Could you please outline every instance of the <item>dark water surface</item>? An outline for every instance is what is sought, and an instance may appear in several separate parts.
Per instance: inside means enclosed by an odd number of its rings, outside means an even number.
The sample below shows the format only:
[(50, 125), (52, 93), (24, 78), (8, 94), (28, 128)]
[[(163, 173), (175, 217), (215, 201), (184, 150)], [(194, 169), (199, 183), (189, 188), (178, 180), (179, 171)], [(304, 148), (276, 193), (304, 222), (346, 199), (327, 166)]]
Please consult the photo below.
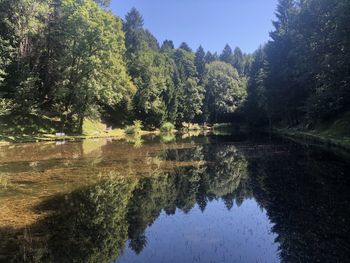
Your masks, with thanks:
[(350, 165), (348, 161), (322, 151), (288, 142), (270, 138), (250, 139), (242, 137), (207, 136), (148, 138), (136, 143), (108, 139), (90, 140), (80, 142), (25, 144), (0, 147), (0, 262), (114, 262), (118, 263), (145, 262), (155, 263), (166, 262), (349, 262), (350, 254)]

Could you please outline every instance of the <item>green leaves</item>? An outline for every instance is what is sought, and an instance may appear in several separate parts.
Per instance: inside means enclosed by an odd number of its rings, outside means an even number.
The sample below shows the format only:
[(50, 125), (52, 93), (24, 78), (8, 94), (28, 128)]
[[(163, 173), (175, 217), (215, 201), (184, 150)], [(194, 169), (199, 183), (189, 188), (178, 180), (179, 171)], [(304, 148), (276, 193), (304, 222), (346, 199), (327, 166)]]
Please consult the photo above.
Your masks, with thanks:
[(58, 67), (64, 69), (61, 73), (61, 82), (58, 89), (62, 89), (64, 96), (58, 99), (63, 101), (59, 102), (66, 108), (73, 104), (72, 114), (78, 114), (80, 121), (89, 115), (90, 109), (104, 104), (115, 105), (131, 96), (134, 89), (126, 69), (126, 65), (123, 59), (125, 48), (121, 21), (109, 13), (102, 10), (94, 1), (83, 1), (77, 6), (76, 1), (66, 0), (62, 2), (62, 22), (67, 28), (63, 33), (62, 41), (66, 49), (60, 51), (62, 55), (58, 61)]
[(350, 9), (350, 5), (345, 1), (312, 0), (299, 2), (290, 0), (280, 0), (276, 13), (277, 19), (274, 23), (275, 29), (271, 34), (272, 39), (262, 51), (267, 55), (262, 59), (257, 54), (251, 70), (249, 88), (250, 94), (248, 103), (249, 107), (248, 112), (254, 108), (253, 104), (256, 103), (256, 114), (252, 114), (253, 119), (265, 112), (270, 122), (279, 123), (290, 126), (295, 126), (303, 122), (308, 125), (334, 118), (339, 114), (347, 110), (350, 104), (349, 81), (350, 56), (349, 33), (349, 20), (346, 16)]
[(240, 77), (236, 69), (226, 63), (217, 61), (211, 63), (207, 65), (206, 70), (205, 80), (206, 88), (206, 104), (212, 119), (216, 118), (218, 114), (234, 113), (238, 108), (242, 106), (244, 101), (246, 97), (246, 80)]

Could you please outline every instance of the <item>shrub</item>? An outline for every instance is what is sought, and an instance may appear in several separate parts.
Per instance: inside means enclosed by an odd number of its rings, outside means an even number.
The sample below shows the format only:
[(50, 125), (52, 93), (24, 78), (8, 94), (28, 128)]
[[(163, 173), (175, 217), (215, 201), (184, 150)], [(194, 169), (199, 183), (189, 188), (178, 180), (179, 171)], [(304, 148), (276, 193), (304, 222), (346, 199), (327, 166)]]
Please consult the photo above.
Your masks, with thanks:
[(164, 133), (169, 133), (174, 131), (175, 130), (175, 126), (171, 123), (169, 122), (165, 122), (165, 124), (164, 122), (160, 128), (160, 131)]
[(127, 126), (125, 129), (125, 133), (128, 134), (138, 134), (142, 131), (143, 125), (142, 126), (142, 121), (138, 120), (136, 120), (134, 121), (132, 126)]
[(182, 125), (183, 125), (183, 129), (188, 131), (193, 130), (191, 131), (201, 130), (201, 128), (199, 124), (195, 123), (187, 123), (183, 122)]
[(13, 107), (13, 102), (10, 100), (4, 99), (0, 99), (0, 115), (8, 115), (11, 111)]

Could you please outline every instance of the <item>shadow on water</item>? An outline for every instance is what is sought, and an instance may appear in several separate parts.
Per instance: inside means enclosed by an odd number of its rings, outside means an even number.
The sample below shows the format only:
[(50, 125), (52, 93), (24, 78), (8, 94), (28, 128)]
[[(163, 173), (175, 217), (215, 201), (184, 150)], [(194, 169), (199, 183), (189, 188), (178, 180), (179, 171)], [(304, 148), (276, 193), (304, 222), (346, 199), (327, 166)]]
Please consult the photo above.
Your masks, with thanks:
[[(231, 209), (240, 207), (247, 200), (254, 200), (266, 213), (271, 225), (278, 251), (277, 259), (284, 262), (346, 262), (350, 256), (349, 243), (350, 221), (349, 164), (333, 156), (297, 145), (280, 141), (254, 140), (233, 140), (227, 137), (199, 137), (191, 142), (193, 147), (179, 147), (157, 151), (152, 157), (162, 161), (185, 163), (170, 170), (152, 169), (153, 173), (144, 176), (124, 177), (114, 173), (101, 178), (92, 185), (82, 187), (66, 194), (60, 194), (43, 201), (34, 208), (37, 212), (49, 214), (45, 218), (24, 229), (0, 229), (1, 241), (0, 248), (7, 250), (6, 260), (33, 262), (113, 262), (120, 258), (124, 262), (128, 262), (128, 253), (123, 254), (126, 249), (132, 251), (136, 257), (142, 257), (142, 253), (149, 245), (147, 231), (165, 216), (178, 217), (182, 220), (184, 215), (190, 216), (198, 208), (204, 216), (209, 204), (217, 202), (224, 204), (225, 210), (224, 215), (229, 215)], [(181, 138), (165, 139), (166, 143), (176, 141), (181, 144)], [(197, 214), (195, 223), (200, 227), (203, 223)], [(268, 254), (261, 261), (272, 262)], [(233, 256), (226, 262), (241, 261)], [(146, 141), (144, 147), (158, 142)], [(203, 245), (203, 251), (213, 249)], [(166, 242), (182, 242), (175, 239)], [(188, 253), (185, 251), (175, 251), (174, 253)], [(214, 221), (208, 224), (221, 224)], [(254, 214), (262, 211), (253, 210)], [(207, 261), (197, 259), (191, 261)], [(224, 262), (221, 258), (217, 262)]]

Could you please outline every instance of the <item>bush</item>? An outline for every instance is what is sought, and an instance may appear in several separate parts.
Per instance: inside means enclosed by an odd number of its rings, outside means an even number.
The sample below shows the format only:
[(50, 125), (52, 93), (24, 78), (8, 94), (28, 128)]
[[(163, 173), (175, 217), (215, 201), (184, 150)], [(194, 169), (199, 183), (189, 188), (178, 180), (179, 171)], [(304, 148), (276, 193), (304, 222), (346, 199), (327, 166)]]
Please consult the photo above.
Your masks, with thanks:
[(0, 115), (8, 115), (11, 111), (13, 107), (13, 101), (5, 99), (0, 99)]
[(125, 133), (128, 134), (138, 134), (142, 131), (143, 125), (142, 126), (142, 121), (138, 120), (136, 120), (134, 121), (132, 126), (127, 126), (125, 129)]
[(171, 123), (169, 122), (165, 122), (165, 124), (164, 122), (160, 128), (160, 131), (163, 133), (169, 133), (174, 131), (175, 130), (175, 126)]
[(196, 131), (201, 130), (201, 126), (199, 124), (195, 123), (187, 123), (183, 122), (182, 125), (183, 125), (183, 129), (187, 131)]

